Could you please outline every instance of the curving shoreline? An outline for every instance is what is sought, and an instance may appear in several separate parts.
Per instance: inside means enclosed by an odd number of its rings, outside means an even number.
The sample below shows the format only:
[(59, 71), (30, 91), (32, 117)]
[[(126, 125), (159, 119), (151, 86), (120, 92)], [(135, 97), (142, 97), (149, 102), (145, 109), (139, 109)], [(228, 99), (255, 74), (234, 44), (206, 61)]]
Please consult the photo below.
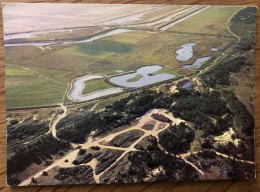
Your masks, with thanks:
[(101, 90), (100, 90), (86, 94), (82, 94), (83, 89), (84, 91), (85, 86), (85, 82), (96, 79), (104, 78), (106, 76), (104, 75), (88, 75), (74, 79), (72, 83), (71, 84), (70, 89), (67, 95), (69, 99), (75, 102), (89, 101), (90, 100), (96, 99), (101, 97), (110, 95), (122, 92), (123, 90), (123, 88), (119, 87), (112, 88)]

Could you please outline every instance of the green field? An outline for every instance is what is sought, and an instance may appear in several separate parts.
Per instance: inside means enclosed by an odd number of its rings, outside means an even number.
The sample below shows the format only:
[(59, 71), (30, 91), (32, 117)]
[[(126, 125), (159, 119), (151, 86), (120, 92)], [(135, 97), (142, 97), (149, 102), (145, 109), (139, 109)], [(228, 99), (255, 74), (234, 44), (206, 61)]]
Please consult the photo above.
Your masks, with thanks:
[(168, 30), (172, 31), (176, 31), (184, 33), (186, 32), (193, 33), (213, 34), (220, 35), (232, 35), (227, 29), (227, 23), (229, 18), (239, 10), (242, 8), (238, 7), (233, 7), (213, 6), (215, 7), (210, 7), (195, 15), (191, 17), (190, 17), (168, 29)]
[[(99, 73), (101, 72), (97, 69), (103, 69), (107, 65), (111, 66), (110, 69), (115, 66), (110, 64), (124, 63), (124, 65), (121, 64), (121, 69), (126, 71), (135, 69), (145, 65), (159, 65), (164, 66), (168, 69), (174, 71), (178, 70), (181, 65), (193, 63), (198, 57), (211, 56), (217, 52), (209, 50), (212, 48), (219, 47), (223, 45), (230, 42), (233, 38), (218, 38), (206, 36), (196, 35), (179, 35), (167, 33), (159, 33), (147, 38), (131, 47), (131, 51), (126, 53), (117, 53), (110, 56), (102, 60), (95, 63), (95, 69), (92, 70)], [(190, 60), (186, 62), (179, 62), (176, 58), (176, 51), (181, 48), (181, 45), (192, 42), (197, 44), (193, 48), (194, 57)], [(109, 74), (110, 70), (106, 70), (106, 73)], [(136, 66), (134, 69), (130, 66)], [(115, 67), (118, 68), (119, 66)]]
[(6, 84), (7, 90), (6, 88), (7, 101), (6, 101), (8, 109), (12, 108), (23, 107), (31, 107), (47, 105), (51, 105), (61, 103), (67, 87), (67, 83), (61, 83), (48, 78), (32, 70), (24, 68), (15, 67), (7, 66), (6, 69)]
[[(52, 50), (42, 51), (38, 48), (32, 46), (7, 48), (7, 55), (6, 64), (14, 69), (24, 71), (24, 68), (28, 68), (34, 71), (29, 74), (22, 76), (13, 75), (12, 69), (7, 68), (7, 82), (10, 86), (8, 86), (7, 93), (8, 98), (7, 105), (8, 108), (19, 107), (27, 107), (56, 104), (61, 102), (67, 88), (67, 84), (71, 82), (74, 78), (88, 74), (96, 74), (117, 75), (116, 70), (120, 69), (126, 72), (132, 72), (143, 66), (152, 65), (160, 65), (164, 69), (155, 73), (172, 73), (177, 75), (177, 71), (181, 70), (181, 65), (190, 64), (198, 57), (211, 56), (217, 53), (209, 50), (214, 47), (219, 47), (233, 39), (219, 38), (217, 42), (215, 38), (196, 35), (184, 35), (164, 33), (153, 34), (145, 32), (129, 32), (112, 36), (88, 43), (55, 46)], [(197, 43), (194, 47), (194, 57), (187, 62), (178, 62), (176, 58), (176, 51), (181, 48), (181, 45), (190, 42)], [(102, 80), (87, 82), (83, 94), (98, 90), (113, 87)], [(16, 86), (12, 86), (12, 82), (19, 82), (24, 82)], [(136, 77), (130, 81), (136, 81), (141, 77)], [(28, 78), (33, 83), (27, 84)], [(16, 54), (20, 52), (24, 54)], [(19, 91), (19, 95), (15, 94)]]
[[(117, 75), (116, 70), (122, 70), (127, 73), (136, 71), (139, 67), (150, 65), (159, 65), (164, 68), (152, 74), (168, 73), (173, 74), (177, 77), (181, 75), (189, 75), (195, 72), (191, 69), (182, 69), (182, 65), (192, 64), (197, 58), (207, 56), (216, 57), (221, 53), (221, 49), (229, 44), (236, 37), (218, 37), (206, 35), (186, 34), (184, 32), (195, 33), (233, 35), (226, 30), (228, 19), (240, 8), (236, 7), (211, 7), (175, 25), (171, 30), (182, 32), (182, 34), (170, 31), (158, 32), (152, 32), (137, 30), (105, 37), (88, 43), (62, 44), (56, 45), (44, 50), (40, 47), (32, 46), (5, 47), (6, 59), (7, 108), (28, 107), (57, 104), (62, 102), (64, 96), (68, 90), (68, 84), (72, 82), (74, 78), (90, 74), (94, 74)], [(180, 49), (182, 45), (187, 43), (196, 43), (193, 47), (193, 57), (185, 62), (181, 62), (176, 59), (176, 51)], [(102, 79), (87, 82), (83, 94), (104, 89), (113, 87)], [(91, 35), (102, 29), (98, 28), (89, 31), (83, 30), (74, 31), (70, 34), (67, 32), (60, 36), (60, 38), (71, 38)], [(30, 40), (37, 38), (42, 39), (57, 38), (58, 34), (38, 35)], [(131, 82), (139, 80), (141, 76), (137, 75), (127, 81)], [(212, 48), (219, 48), (217, 52), (209, 50)], [(66, 97), (64, 101), (69, 101)], [(167, 9), (168, 13), (172, 12)]]
[(85, 82), (85, 87), (82, 93), (82, 94), (86, 94), (96, 91), (106, 89), (114, 87), (113, 86), (105, 82), (104, 79), (96, 79), (89, 81)]

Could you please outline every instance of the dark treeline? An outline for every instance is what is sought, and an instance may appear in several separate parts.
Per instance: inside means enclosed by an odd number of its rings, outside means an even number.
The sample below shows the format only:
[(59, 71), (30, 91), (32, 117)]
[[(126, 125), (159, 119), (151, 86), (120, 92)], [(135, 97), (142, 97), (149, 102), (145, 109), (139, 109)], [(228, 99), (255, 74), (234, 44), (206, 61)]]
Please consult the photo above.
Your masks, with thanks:
[(49, 130), (49, 121), (37, 122), (31, 121), (27, 121), (22, 123), (7, 126), (7, 133), (8, 151), (11, 150), (12, 150), (12, 146), (15, 145), (28, 141), (29, 141), (46, 132)]
[(166, 149), (169, 152), (176, 155), (177, 154), (179, 154), (187, 152), (190, 148), (190, 143), (193, 141), (194, 137), (194, 132), (184, 123), (182, 122), (178, 125), (173, 125), (169, 127), (169, 130), (166, 130), (160, 133), (159, 136), (159, 141), (160, 145)]
[(255, 7), (248, 7), (241, 10), (231, 19), (230, 26), (231, 31), (238, 35), (241, 38), (240, 41), (236, 47), (239, 50), (250, 50), (254, 48), (255, 38), (255, 31), (257, 15), (257, 8)]
[[(244, 134), (248, 136), (253, 136), (254, 134), (254, 120), (253, 116), (249, 113), (247, 109), (238, 99), (232, 91), (223, 90), (222, 93), (230, 109), (234, 115), (234, 118), (236, 123), (236, 127), (240, 128), (239, 129), (239, 130), (235, 129), (235, 131), (241, 136), (239, 137), (243, 137)], [(238, 131), (241, 130), (242, 132), (242, 134)]]
[(13, 149), (13, 152), (10, 152), (7, 157), (7, 171), (8, 169), (7, 178), (7, 183), (10, 185), (15, 185), (19, 183), (19, 181), (17, 178), (16, 174), (23, 171), (29, 166), (33, 163), (35, 163), (40, 164), (44, 162), (47, 164), (50, 159), (52, 159), (51, 155), (57, 154), (60, 151), (64, 150), (66, 151), (70, 146), (71, 145), (67, 142), (63, 141), (59, 141), (54, 138), (53, 138), (51, 134), (48, 134), (43, 136), (39, 139), (34, 142), (30, 143), (26, 145), (22, 145)]
[(229, 86), (230, 84), (230, 80), (229, 75), (230, 77), (230, 72), (238, 72), (241, 68), (243, 66), (249, 65), (249, 63), (247, 63), (245, 57), (238, 57), (222, 62), (215, 66), (211, 69), (203, 74), (204, 75), (201, 75), (202, 80), (210, 87), (215, 87), (219, 85)]
[(227, 154), (230, 156), (234, 157), (238, 159), (248, 160), (251, 161), (255, 161), (254, 148), (254, 139), (252, 136), (251, 138), (247, 138), (242, 141), (241, 140), (238, 144), (238, 146), (236, 146), (231, 142), (229, 142), (225, 145), (220, 145), (222, 144), (217, 145), (216, 149), (217, 151), (222, 153)]
[[(230, 126), (232, 126), (232, 115), (225, 102), (221, 100), (221, 96), (218, 91), (214, 91), (202, 93), (196, 91), (183, 89), (179, 89), (178, 92), (171, 95), (165, 94), (161, 92), (146, 90), (134, 93), (109, 105), (107, 105), (103, 111), (95, 113), (86, 111), (84, 118), (83, 117), (84, 112), (75, 113), (72, 120), (70, 115), (64, 118), (62, 124), (58, 124), (58, 131), (57, 136), (63, 139), (78, 143), (84, 142), (87, 135), (93, 130), (98, 130), (99, 133), (108, 131), (119, 126), (130, 124), (130, 122), (146, 113), (149, 109), (156, 108), (165, 108), (172, 112), (175, 117), (179, 117), (185, 120), (192, 122), (197, 125), (197, 129), (202, 129), (207, 134), (212, 134), (214, 135), (219, 134)], [(225, 118), (221, 117), (226, 114)], [(175, 102), (174, 106), (171, 105)]]
[(61, 168), (57, 171), (59, 172), (53, 177), (59, 181), (59, 184), (95, 184), (95, 182), (93, 176), (93, 171), (91, 167), (89, 166), (77, 166), (73, 167), (65, 168)]
[[(208, 135), (216, 135), (220, 133), (228, 128), (232, 122), (232, 117), (228, 108), (225, 102), (220, 99), (221, 95), (218, 91), (214, 91), (202, 93), (194, 91), (190, 91), (185, 89), (179, 89), (179, 92), (171, 96), (176, 100), (175, 104), (171, 109), (171, 111), (175, 117), (180, 117), (180, 118), (191, 122), (197, 125), (197, 128), (202, 130)], [(226, 114), (229, 114), (225, 119), (221, 117)], [(215, 119), (215, 124), (212, 119), (212, 118)]]
[(90, 113), (86, 110), (86, 116), (82, 111), (73, 115), (73, 119), (71, 116), (64, 117), (62, 124), (58, 124), (58, 128), (57, 137), (74, 142), (79, 143), (85, 142), (86, 135), (91, 131), (96, 129), (100, 132), (105, 132), (112, 129), (120, 126), (129, 124), (130, 122), (139, 117), (145, 113), (150, 109), (156, 106), (155, 101), (160, 97), (160, 93), (153, 91), (145, 90), (140, 92), (134, 93), (111, 104), (106, 106), (104, 111), (99, 112), (95, 113), (94, 112)]

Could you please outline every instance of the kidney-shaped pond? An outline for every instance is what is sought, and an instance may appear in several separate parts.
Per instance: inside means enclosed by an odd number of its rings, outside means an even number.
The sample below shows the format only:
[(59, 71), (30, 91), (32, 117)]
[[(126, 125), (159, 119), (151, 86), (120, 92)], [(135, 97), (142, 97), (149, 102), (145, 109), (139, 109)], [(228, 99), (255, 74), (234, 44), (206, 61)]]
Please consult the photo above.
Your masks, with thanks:
[(135, 73), (125, 74), (126, 75), (117, 76), (110, 78), (110, 82), (116, 85), (126, 87), (131, 87), (135, 88), (142, 87), (144, 86), (153, 84), (158, 82), (165, 81), (170, 79), (174, 79), (176, 76), (173, 74), (163, 73), (159, 73), (159, 70), (163, 68), (162, 67), (158, 65), (155, 65), (151, 66), (147, 66), (139, 68)]
[(202, 57), (197, 59), (193, 64), (185, 65), (181, 66), (184, 68), (196, 69), (200, 68), (202, 64), (210, 59), (212, 57), (207, 56), (209, 57)]

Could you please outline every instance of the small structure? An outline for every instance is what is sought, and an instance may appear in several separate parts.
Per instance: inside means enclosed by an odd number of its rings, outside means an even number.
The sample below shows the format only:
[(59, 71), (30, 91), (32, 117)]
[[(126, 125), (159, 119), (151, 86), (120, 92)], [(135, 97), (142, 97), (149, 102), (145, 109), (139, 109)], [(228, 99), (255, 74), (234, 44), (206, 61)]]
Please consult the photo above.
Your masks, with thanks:
[(167, 123), (172, 123), (172, 120), (165, 116), (161, 114), (156, 113), (155, 115), (155, 113), (150, 116), (156, 120)]

